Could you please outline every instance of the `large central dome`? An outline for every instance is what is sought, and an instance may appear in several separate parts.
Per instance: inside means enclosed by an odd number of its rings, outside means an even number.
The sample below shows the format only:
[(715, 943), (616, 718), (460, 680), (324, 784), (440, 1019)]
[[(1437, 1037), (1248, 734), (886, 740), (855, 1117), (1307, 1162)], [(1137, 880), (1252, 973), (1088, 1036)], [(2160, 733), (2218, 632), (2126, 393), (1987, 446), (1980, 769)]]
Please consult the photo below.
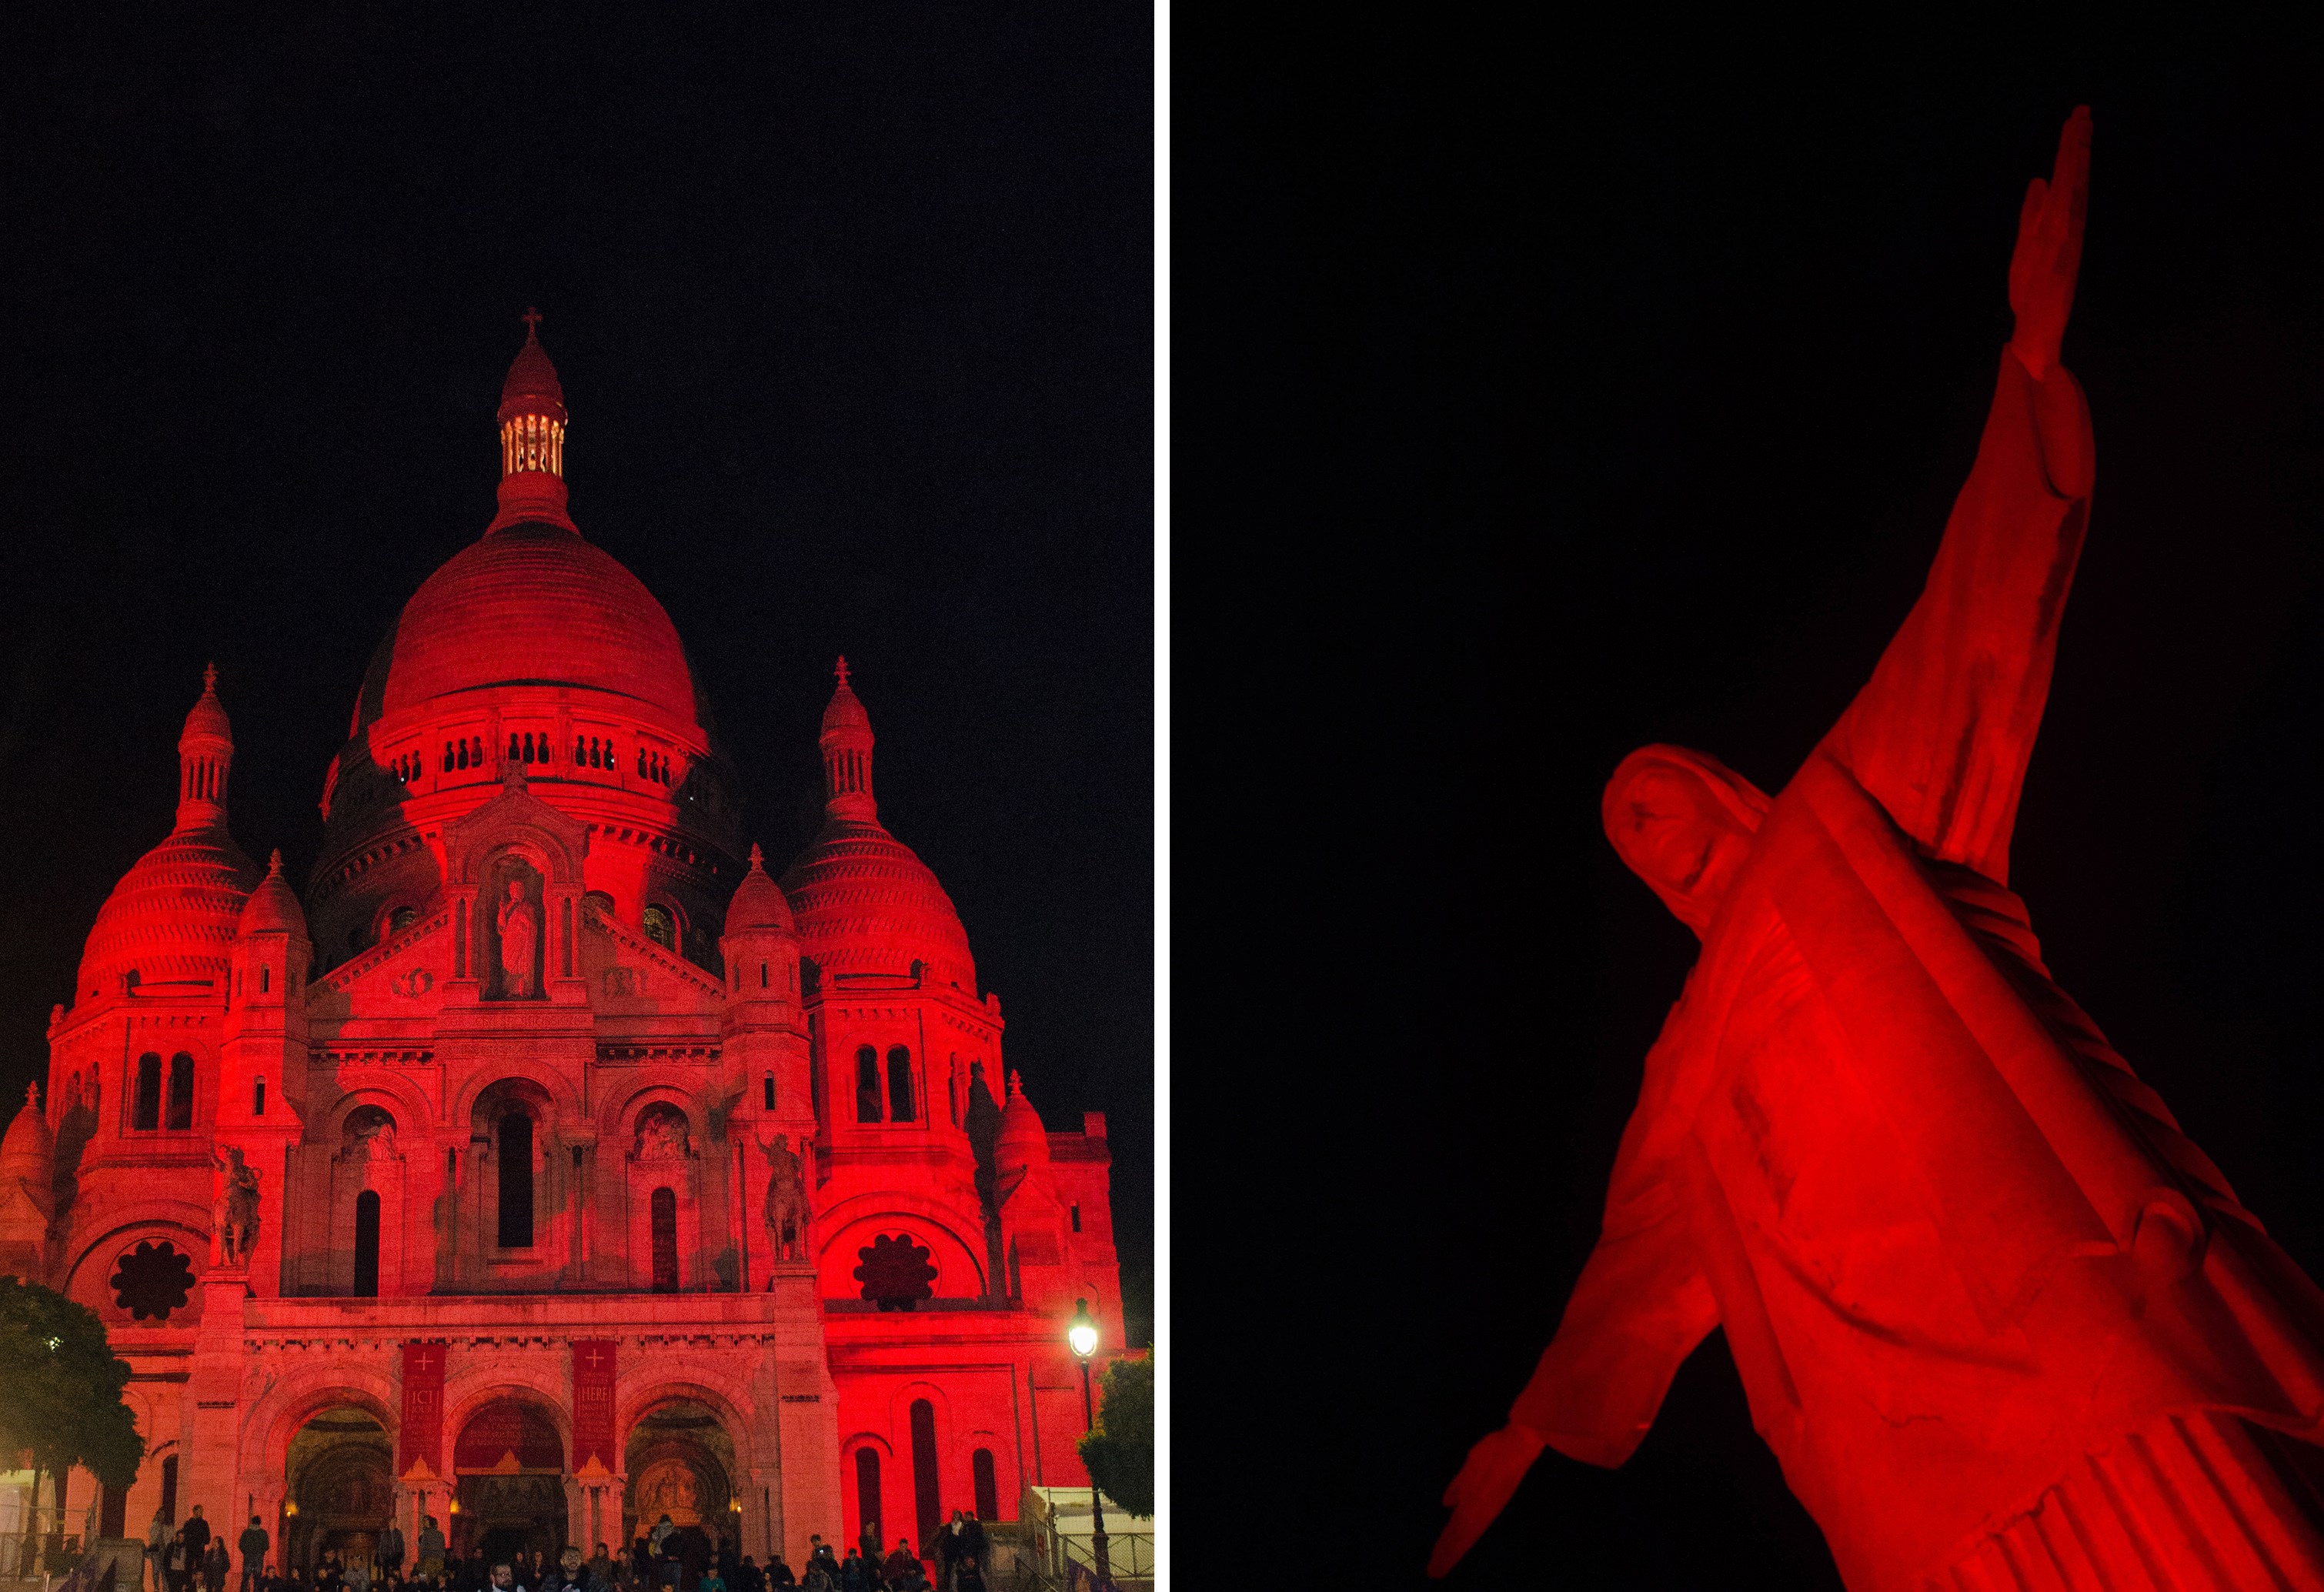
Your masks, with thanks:
[(581, 686), (637, 699), (688, 723), (700, 722), (694, 683), (675, 627), (645, 585), (612, 557), (561, 526), (523, 522), (490, 532), (436, 570), (407, 603), (366, 683), (364, 720), (456, 694), (501, 686), (532, 684)]

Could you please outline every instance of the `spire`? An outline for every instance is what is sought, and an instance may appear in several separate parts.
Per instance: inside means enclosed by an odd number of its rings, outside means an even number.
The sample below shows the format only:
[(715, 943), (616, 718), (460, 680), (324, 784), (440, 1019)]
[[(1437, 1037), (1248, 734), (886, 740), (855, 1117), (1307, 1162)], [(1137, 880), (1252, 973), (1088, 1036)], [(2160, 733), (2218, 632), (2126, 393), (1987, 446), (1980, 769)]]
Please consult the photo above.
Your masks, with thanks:
[(826, 778), (826, 815), (831, 818), (876, 824), (877, 811), (872, 778), (874, 739), (866, 712), (849, 685), (849, 668), (843, 655), (838, 658), (835, 672), (837, 685), (823, 716), (819, 740)]
[(203, 692), (187, 716), (179, 744), (180, 781), (174, 829), (181, 833), (225, 825), (228, 777), (234, 750), (230, 724), (215, 691), (217, 670), (213, 663), (205, 668)]
[(563, 468), (567, 415), (557, 372), (537, 338), (540, 311), (529, 307), (523, 317), (527, 337), (508, 372), (498, 412), (503, 466), (499, 496), (501, 510), (489, 529), (495, 530), (521, 522), (547, 523), (575, 529), (567, 513)]

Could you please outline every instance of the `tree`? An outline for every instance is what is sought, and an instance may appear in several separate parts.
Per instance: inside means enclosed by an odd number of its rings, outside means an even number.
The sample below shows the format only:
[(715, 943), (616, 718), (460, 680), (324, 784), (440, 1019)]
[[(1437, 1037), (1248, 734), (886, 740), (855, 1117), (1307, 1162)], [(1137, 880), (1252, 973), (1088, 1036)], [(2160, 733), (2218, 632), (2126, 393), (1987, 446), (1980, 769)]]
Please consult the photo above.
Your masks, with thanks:
[(34, 1476), (33, 1498), (37, 1502), (42, 1475), (54, 1478), (60, 1502), (64, 1477), (73, 1465), (88, 1468), (107, 1487), (126, 1488), (134, 1481), (144, 1454), (144, 1441), (136, 1431), (134, 1413), (121, 1397), (131, 1373), (128, 1364), (113, 1355), (97, 1313), (47, 1288), (12, 1277), (0, 1277), (0, 1384), (8, 1393), (0, 1402), (0, 1454), (12, 1458), (29, 1451)]
[(1155, 1505), (1154, 1449), (1154, 1351), (1149, 1349), (1144, 1358), (1111, 1360), (1102, 1378), (1102, 1399), (1096, 1430), (1082, 1437), (1076, 1449), (1103, 1494), (1137, 1516), (1152, 1516)]

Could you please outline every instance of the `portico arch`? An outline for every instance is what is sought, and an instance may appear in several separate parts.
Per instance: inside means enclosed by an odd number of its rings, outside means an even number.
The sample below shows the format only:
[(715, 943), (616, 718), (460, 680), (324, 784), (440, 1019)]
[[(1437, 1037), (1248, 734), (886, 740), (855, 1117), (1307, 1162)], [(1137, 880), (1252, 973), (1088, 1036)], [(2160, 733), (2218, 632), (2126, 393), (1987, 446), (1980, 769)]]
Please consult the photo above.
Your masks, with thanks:
[(448, 1534), (455, 1553), (482, 1551), (493, 1559), (540, 1551), (554, 1560), (567, 1540), (567, 1500), (564, 1481), (570, 1432), (558, 1407), (529, 1388), (500, 1387), (466, 1400), (459, 1417), (447, 1427), (454, 1434), (451, 1458), (456, 1507)]

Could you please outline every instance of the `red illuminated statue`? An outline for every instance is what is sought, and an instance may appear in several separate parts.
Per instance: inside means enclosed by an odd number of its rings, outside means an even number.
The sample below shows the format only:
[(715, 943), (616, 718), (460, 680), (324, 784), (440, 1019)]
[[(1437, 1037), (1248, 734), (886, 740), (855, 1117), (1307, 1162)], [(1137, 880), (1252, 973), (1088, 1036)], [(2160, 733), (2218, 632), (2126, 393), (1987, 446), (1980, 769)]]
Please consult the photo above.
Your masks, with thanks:
[(2090, 124), (2085, 108), (2066, 123), (2052, 181), (2030, 187), (2008, 277), (2015, 325), (1979, 449), (1922, 595), (1855, 702), (1773, 800), (1707, 755), (1656, 745), (1630, 755), (1607, 787), (1604, 824), (1620, 856), (1702, 940), (1702, 954), (1655, 1047), (1613, 1171), (1600, 1238), (1509, 1424), (1479, 1442), (1444, 1497), (1453, 1511), (1429, 1568), (1443, 1575), (1496, 1516), (1544, 1446), (1602, 1467), (1619, 1466), (1642, 1440), (1679, 1365), (1714, 1326), (1723, 1326), (1759, 1431), (1857, 1592), (1926, 1587), (2324, 1587), (2324, 1542), (2310, 1524), (2324, 1400), (2324, 1295), (2268, 1238), (2163, 1106), (2049, 977), (2020, 899), (2006, 888), (2009, 834), (2052, 673), (2057, 626), (2086, 526), (2094, 457), (2083, 395), (2057, 359), (2081, 248)]

